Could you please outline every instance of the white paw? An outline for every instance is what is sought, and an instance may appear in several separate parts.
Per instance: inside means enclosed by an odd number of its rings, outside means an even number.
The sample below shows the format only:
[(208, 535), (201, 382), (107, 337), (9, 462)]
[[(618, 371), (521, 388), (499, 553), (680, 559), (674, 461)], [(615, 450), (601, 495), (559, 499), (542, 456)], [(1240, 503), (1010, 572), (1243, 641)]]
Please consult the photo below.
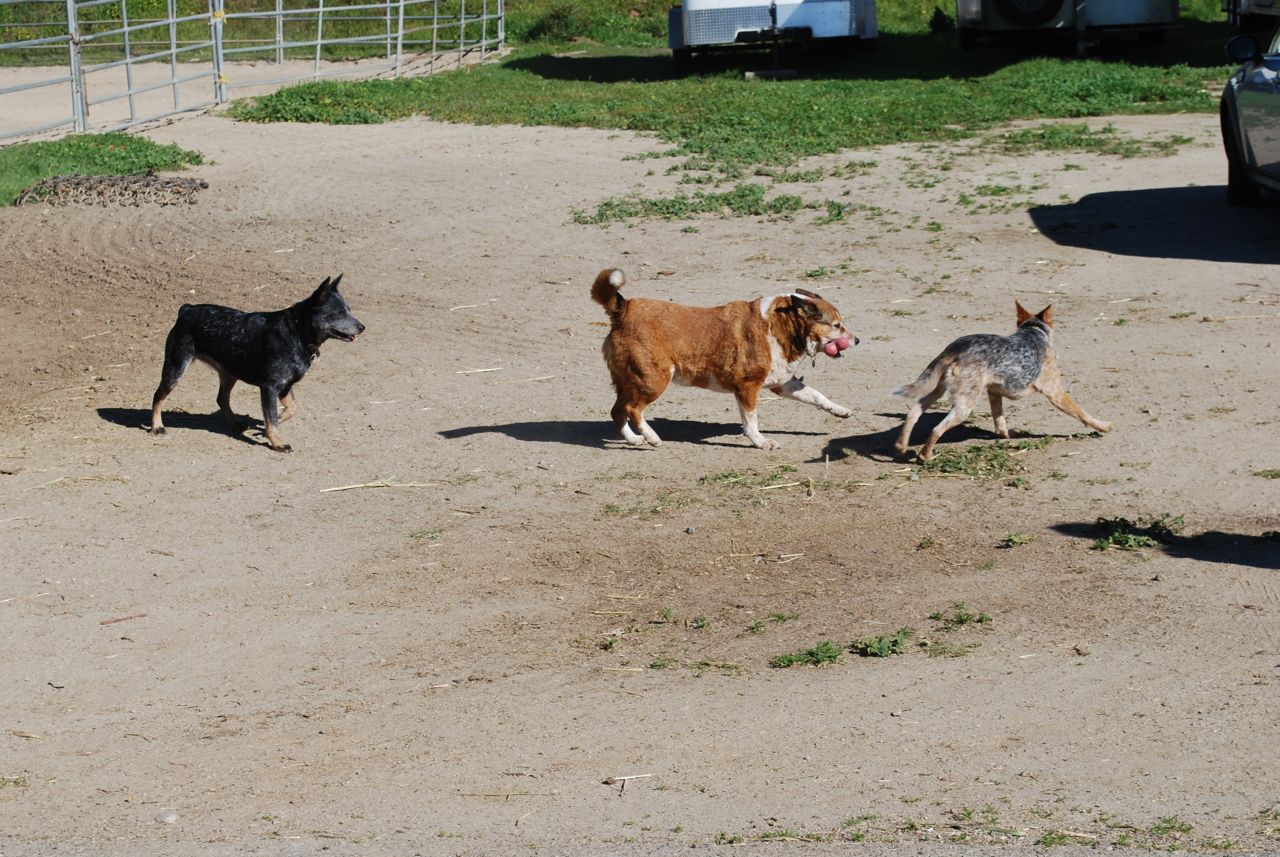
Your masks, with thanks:
[(828, 411), (833, 415), (842, 419), (848, 418), (852, 415), (852, 411), (844, 406), (835, 405)]
[(781, 444), (769, 438), (761, 436), (758, 441), (753, 439), (754, 445), (758, 448), (767, 451), (779, 449), (781, 448)]

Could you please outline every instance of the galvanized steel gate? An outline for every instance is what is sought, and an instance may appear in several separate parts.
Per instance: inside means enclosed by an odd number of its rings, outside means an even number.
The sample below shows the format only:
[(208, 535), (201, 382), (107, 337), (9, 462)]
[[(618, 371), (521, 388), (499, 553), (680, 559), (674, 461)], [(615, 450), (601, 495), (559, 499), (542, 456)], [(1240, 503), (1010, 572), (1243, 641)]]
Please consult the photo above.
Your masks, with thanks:
[[(437, 63), (462, 63), (466, 56), (498, 50), (505, 41), (503, 0), (237, 0), (229, 12), (226, 0), (162, 0), (167, 15), (130, 21), (128, 0), (0, 0), (0, 9), (20, 6), (29, 20), (0, 22), (0, 53), (7, 61), (0, 63), (0, 141), (47, 132), (113, 130), (227, 102), (233, 93), (260, 91), (282, 83), (343, 75), (360, 77), (436, 70)], [(334, 55), (360, 59), (332, 62), (324, 57)]]

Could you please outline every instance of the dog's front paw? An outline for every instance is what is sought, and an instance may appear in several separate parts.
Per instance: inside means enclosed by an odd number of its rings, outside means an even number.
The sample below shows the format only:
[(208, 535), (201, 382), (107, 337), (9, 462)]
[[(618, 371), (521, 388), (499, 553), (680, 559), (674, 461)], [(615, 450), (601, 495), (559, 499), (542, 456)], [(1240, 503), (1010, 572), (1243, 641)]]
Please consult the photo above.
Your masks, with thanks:
[(776, 450), (781, 448), (781, 444), (767, 437), (762, 437), (757, 441), (753, 441), (754, 445), (761, 450), (769, 451)]
[(1110, 432), (1113, 428), (1113, 423), (1109, 422), (1099, 421), (1092, 425), (1094, 429), (1102, 433)]
[(272, 444), (271, 449), (277, 452), (286, 453), (290, 453), (294, 450), (289, 443), (281, 443), (279, 444)]
[(156, 436), (165, 435), (166, 433), (166, 428), (163, 426), (159, 426), (157, 427), (152, 427), (148, 429), (148, 433)]
[(828, 411), (833, 415), (839, 418), (844, 419), (851, 417), (853, 413), (851, 409), (838, 405), (832, 405), (834, 406)]

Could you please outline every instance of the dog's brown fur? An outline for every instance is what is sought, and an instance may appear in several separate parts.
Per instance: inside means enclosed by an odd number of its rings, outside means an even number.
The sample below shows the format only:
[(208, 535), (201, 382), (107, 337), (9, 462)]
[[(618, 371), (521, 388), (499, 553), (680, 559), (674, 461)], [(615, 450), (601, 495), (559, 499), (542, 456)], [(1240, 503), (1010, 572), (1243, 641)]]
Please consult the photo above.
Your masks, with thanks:
[(1033, 316), (1015, 300), (1018, 330), (1012, 336), (977, 335), (958, 338), (935, 358), (915, 382), (893, 391), (913, 401), (894, 449), (900, 454), (906, 454), (912, 429), (925, 410), (945, 395), (950, 397), (952, 409), (935, 428), (919, 454), (920, 461), (930, 460), (935, 445), (944, 433), (966, 419), (984, 391), (987, 395), (998, 436), (1007, 439), (1010, 435), (1003, 412), (1003, 398), (1018, 399), (1029, 389), (1041, 392), (1056, 407), (1098, 432), (1109, 432), (1113, 424), (1093, 418), (1069, 395), (1061, 378), (1052, 341), (1052, 305)]
[(779, 445), (758, 432), (756, 409), (762, 387), (782, 396), (808, 402), (844, 419), (852, 413), (793, 376), (802, 359), (813, 358), (826, 343), (849, 334), (837, 309), (818, 295), (798, 289), (797, 294), (733, 302), (717, 307), (696, 307), (642, 298), (626, 299), (619, 292), (626, 279), (620, 269), (604, 269), (595, 280), (590, 294), (608, 313), (612, 327), (602, 349), (618, 396), (611, 415), (622, 436), (630, 443), (660, 445), (660, 438), (644, 420), (643, 411), (673, 382), (732, 393), (738, 402), (744, 433), (758, 448), (773, 449)]

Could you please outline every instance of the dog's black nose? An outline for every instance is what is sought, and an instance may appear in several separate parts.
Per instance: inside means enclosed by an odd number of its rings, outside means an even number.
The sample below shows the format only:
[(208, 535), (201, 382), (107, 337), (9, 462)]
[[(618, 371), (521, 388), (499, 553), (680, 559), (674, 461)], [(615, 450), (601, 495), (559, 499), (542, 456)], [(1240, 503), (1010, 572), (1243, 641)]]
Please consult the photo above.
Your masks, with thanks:
[(366, 329), (364, 324), (357, 321), (358, 333), (363, 333)]
[(860, 344), (860, 342), (859, 338), (855, 336), (853, 339), (853, 343), (856, 347), (856, 345)]

